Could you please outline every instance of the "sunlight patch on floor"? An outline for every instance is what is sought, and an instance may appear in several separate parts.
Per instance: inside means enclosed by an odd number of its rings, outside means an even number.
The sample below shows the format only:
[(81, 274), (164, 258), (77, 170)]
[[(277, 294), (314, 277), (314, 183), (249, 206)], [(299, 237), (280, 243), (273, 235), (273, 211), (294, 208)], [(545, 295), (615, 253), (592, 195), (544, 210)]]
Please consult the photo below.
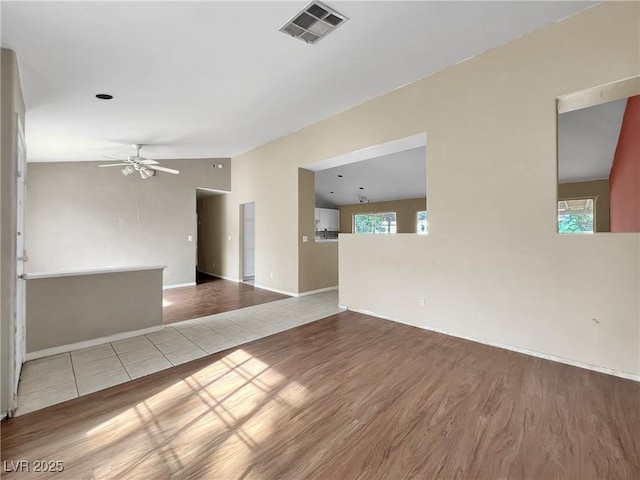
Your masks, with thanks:
[[(118, 442), (125, 438), (140, 437), (139, 445), (145, 445), (144, 460), (135, 466), (135, 470), (153, 472), (155, 468), (168, 468), (173, 474), (188, 468), (189, 462), (199, 458), (203, 451), (208, 451), (207, 471), (197, 472), (203, 476), (219, 474), (215, 467), (222, 463), (233, 471), (242, 471), (251, 461), (252, 451), (270, 438), (281, 422), (302, 408), (309, 395), (307, 388), (296, 382), (291, 381), (264, 362), (242, 349), (237, 349), (220, 359), (141, 401), (134, 406), (88, 431), (87, 436), (90, 441), (90, 454), (109, 448), (111, 457), (117, 464), (125, 465), (127, 461), (140, 457), (140, 451), (118, 451)], [(114, 473), (113, 466), (94, 469), (95, 478), (105, 478)], [(180, 418), (180, 428), (176, 428), (176, 417)], [(212, 442), (218, 443), (212, 451)]]

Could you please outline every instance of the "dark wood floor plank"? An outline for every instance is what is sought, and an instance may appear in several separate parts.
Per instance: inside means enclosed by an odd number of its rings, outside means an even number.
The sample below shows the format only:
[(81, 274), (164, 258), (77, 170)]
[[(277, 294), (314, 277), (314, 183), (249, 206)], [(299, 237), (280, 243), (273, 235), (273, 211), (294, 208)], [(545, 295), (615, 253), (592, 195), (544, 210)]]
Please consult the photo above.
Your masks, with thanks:
[(202, 283), (194, 286), (167, 289), (163, 291), (163, 323), (168, 324), (215, 314), (289, 298), (289, 296), (254, 287), (248, 284), (234, 282), (210, 276), (199, 274)]
[(33, 413), (1, 422), (1, 460), (34, 459), (64, 460), (64, 475), (5, 474), (7, 478), (49, 478), (302, 479), (454, 478), (467, 479), (634, 479), (640, 476), (640, 384), (633, 382), (350, 312), (344, 313)]

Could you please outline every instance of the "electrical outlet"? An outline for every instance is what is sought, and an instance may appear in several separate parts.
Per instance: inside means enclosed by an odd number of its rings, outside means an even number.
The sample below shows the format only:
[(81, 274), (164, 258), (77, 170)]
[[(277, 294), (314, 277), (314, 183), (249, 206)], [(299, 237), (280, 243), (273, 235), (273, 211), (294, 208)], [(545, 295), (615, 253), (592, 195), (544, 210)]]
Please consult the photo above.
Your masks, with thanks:
[(213, 263), (212, 261), (212, 266), (215, 267), (216, 265), (215, 260)]
[(308, 243), (308, 236), (304, 235), (303, 237), (302, 235), (302, 242), (306, 243), (307, 241)]
[(420, 297), (419, 298), (419, 306), (422, 307), (426, 307), (426, 297), (422, 296)]
[(273, 278), (274, 277), (274, 273), (272, 272), (270, 272), (270, 278)]

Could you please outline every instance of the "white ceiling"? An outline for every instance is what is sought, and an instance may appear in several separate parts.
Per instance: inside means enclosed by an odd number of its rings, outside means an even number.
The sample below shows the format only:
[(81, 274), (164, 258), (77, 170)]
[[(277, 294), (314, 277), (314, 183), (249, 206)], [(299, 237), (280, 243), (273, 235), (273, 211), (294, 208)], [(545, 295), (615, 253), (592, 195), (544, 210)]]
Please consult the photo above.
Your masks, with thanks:
[[(359, 196), (364, 195), (372, 202), (426, 197), (426, 147), (421, 147), (327, 169), (315, 172), (315, 180), (316, 202), (320, 205), (326, 205), (339, 206), (359, 203)], [(342, 179), (336, 175), (343, 175)]]
[(608, 178), (611, 169), (618, 140), (627, 100), (626, 99), (561, 114), (558, 118), (558, 173), (559, 183), (564, 183)]
[[(584, 9), (596, 2), (484, 2), (368, 1), (350, 2), (327, 0), (328, 4), (351, 19), (318, 44), (309, 45), (280, 33), (277, 29), (308, 2), (18, 2), (2, 1), (2, 46), (17, 51), (27, 106), (27, 140), (29, 161), (64, 161), (97, 160), (103, 155), (128, 155), (131, 143), (147, 143), (146, 155), (158, 158), (230, 157), (308, 125)], [(115, 100), (101, 102), (93, 97), (98, 93), (114, 94)]]

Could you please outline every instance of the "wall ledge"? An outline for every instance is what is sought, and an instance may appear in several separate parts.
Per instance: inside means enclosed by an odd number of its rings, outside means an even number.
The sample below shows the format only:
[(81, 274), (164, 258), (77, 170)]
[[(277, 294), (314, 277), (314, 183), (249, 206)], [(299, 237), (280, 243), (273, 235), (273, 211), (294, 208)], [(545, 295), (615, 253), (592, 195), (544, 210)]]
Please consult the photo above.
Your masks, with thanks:
[(127, 272), (148, 270), (165, 269), (168, 267), (161, 265), (152, 265), (150, 266), (139, 266), (117, 267), (110, 267), (93, 269), (60, 271), (56, 272), (47, 272), (27, 273), (27, 280), (36, 279), (51, 278), (73, 276), (103, 274)]

